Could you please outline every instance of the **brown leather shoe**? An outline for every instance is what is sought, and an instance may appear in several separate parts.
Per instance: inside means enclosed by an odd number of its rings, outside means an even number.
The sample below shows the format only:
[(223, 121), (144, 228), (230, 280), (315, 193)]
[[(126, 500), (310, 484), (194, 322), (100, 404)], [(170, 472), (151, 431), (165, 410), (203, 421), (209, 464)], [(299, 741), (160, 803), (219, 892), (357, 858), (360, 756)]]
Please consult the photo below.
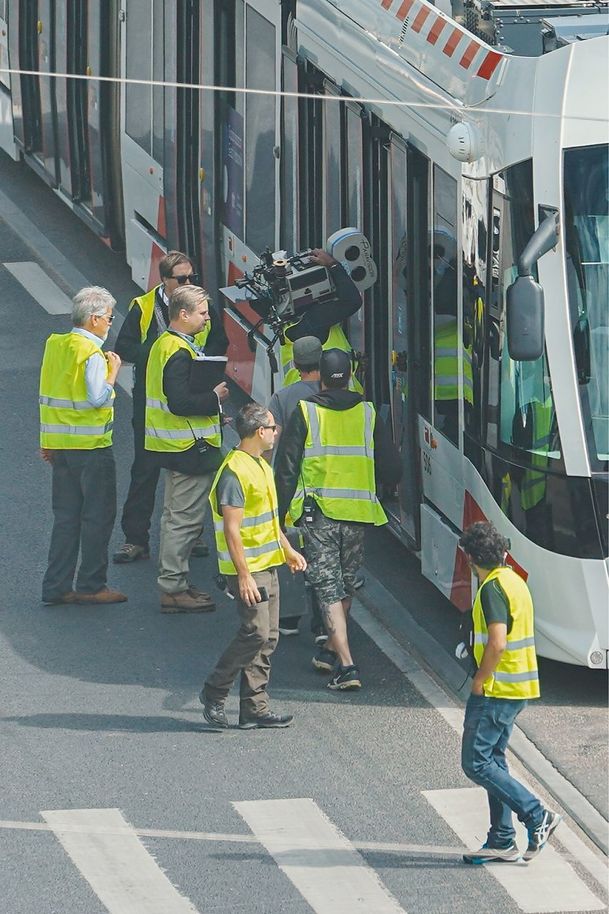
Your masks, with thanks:
[(209, 595), (197, 590), (193, 588), (189, 588), (188, 590), (174, 594), (163, 593), (161, 597), (161, 613), (196, 613), (211, 612), (215, 610), (215, 604)]
[(110, 589), (106, 586), (96, 593), (89, 593), (75, 592), (74, 598), (71, 602), (81, 605), (86, 605), (93, 604), (97, 605), (122, 603), (127, 601), (128, 597), (119, 591)]
[(55, 598), (45, 599), (43, 597), (42, 603), (45, 605), (52, 605), (67, 604), (74, 603), (77, 595), (74, 591), (69, 591)]

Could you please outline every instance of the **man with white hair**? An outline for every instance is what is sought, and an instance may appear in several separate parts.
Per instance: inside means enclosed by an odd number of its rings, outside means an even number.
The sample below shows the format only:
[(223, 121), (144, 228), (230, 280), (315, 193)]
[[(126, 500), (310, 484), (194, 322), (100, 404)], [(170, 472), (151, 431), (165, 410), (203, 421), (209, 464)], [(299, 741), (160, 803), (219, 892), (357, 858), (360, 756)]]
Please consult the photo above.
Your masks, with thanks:
[[(42, 585), (42, 599), (45, 604), (113, 604), (127, 601), (125, 594), (107, 587), (108, 546), (116, 514), (116, 475), (112, 444), (114, 386), (122, 360), (114, 353), (100, 350), (113, 320), (114, 297), (105, 289), (100, 287), (84, 287), (73, 299), (72, 330), (65, 334), (52, 334), (46, 342), (40, 377), (40, 438), (42, 458), (51, 464), (53, 476), (52, 501), (54, 520), (47, 568)], [(74, 579), (80, 550), (80, 563), (74, 590)]]

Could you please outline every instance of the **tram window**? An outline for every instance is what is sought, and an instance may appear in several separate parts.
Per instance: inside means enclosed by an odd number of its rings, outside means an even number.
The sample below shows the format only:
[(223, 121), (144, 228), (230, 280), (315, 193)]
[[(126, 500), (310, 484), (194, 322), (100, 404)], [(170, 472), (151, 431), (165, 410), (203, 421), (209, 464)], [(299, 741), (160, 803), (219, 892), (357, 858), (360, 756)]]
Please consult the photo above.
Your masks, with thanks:
[(606, 471), (609, 458), (609, 287), (609, 217), (607, 213), (609, 198), (609, 146), (596, 146), (566, 150), (564, 157), (565, 231), (567, 286), (580, 393), (592, 468)]
[[(275, 224), (275, 159), (273, 150), (275, 145), (275, 96), (247, 93), (246, 102), (246, 244), (257, 253), (274, 244)], [(275, 27), (249, 6), (247, 10), (246, 45), (246, 83), (248, 88), (271, 91), (275, 91)]]
[(356, 227), (361, 230), (363, 226), (363, 172), (362, 121), (360, 109), (347, 104), (346, 109), (346, 206), (345, 221), (347, 225)]
[(429, 242), (431, 250), (434, 330), (434, 426), (454, 443), (458, 443), (459, 409), (457, 290), (456, 242), (457, 238), (457, 185), (455, 180), (435, 165), (433, 191), (433, 235)]
[(281, 170), (281, 221), (280, 246), (289, 251), (299, 250), (299, 199), (298, 195), (299, 159), (299, 135), (298, 112), (299, 103), (297, 95), (298, 89), (298, 70), (296, 62), (291, 53), (284, 48), (282, 57), (283, 79), (282, 87), (284, 91), (296, 93), (292, 96), (285, 96), (282, 101), (282, 134), (283, 140), (280, 164)]
[[(153, 136), (152, 155), (156, 162), (163, 164), (164, 159), (164, 104), (165, 94), (163, 86), (153, 86), (152, 91), (152, 132)], [(154, 21), (152, 67), (152, 77), (154, 81), (162, 82), (165, 78), (164, 67), (164, 51), (165, 35), (163, 9), (163, 0), (154, 0)]]
[(482, 393), (485, 347), (486, 294), (486, 272), (488, 229), (488, 181), (479, 181), (462, 177), (462, 291), (463, 313), (462, 346), (464, 423), (466, 432), (480, 440), (484, 411)]
[[(322, 101), (323, 121), (323, 141), (324, 151), (323, 174), (323, 191), (324, 221), (323, 232), (324, 240), (336, 231), (342, 227), (341, 206), (341, 164), (341, 139), (342, 103), (335, 101)], [(334, 87), (327, 85), (325, 97), (336, 97), (337, 93)]]
[[(128, 79), (151, 79), (151, 61), (153, 54), (152, 32), (153, 14), (153, 3), (149, 0), (140, 0), (142, 2), (130, 5), (127, 21), (126, 50), (126, 74)], [(152, 93), (149, 86), (128, 83), (126, 87), (126, 133), (143, 149), (151, 155), (152, 115)]]
[[(487, 391), (487, 443), (505, 454), (527, 462), (539, 470), (562, 458), (550, 375), (546, 354), (534, 362), (515, 362), (509, 358), (505, 333), (505, 306), (507, 289), (516, 277), (518, 259), (535, 228), (532, 175), (532, 164), (529, 160), (513, 166), (502, 173), (494, 176), (491, 220), (492, 242), (490, 256), (490, 282), (491, 292), (487, 322), (487, 349), (489, 360)], [(531, 480), (531, 490), (535, 487), (536, 480)]]

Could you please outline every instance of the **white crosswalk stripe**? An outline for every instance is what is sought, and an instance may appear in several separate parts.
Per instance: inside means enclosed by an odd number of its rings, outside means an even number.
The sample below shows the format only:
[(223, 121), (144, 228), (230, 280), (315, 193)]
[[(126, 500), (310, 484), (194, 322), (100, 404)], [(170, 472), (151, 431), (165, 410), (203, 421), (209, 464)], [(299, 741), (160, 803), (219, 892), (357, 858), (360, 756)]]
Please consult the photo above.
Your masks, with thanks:
[(36, 262), (8, 262), (3, 265), (20, 283), (47, 313), (56, 315), (65, 314), (70, 314), (72, 309), (72, 303), (70, 299), (52, 280)]
[[(510, 895), (522, 911), (532, 914), (549, 914), (553, 912), (576, 912), (606, 910), (605, 904), (594, 895), (569, 864), (552, 845), (547, 845), (539, 857), (527, 864), (518, 865), (501, 863), (483, 865), (485, 869), (492, 874)], [(424, 796), (469, 849), (477, 849), (485, 841), (488, 828), (488, 806), (486, 792), (481, 788), (464, 788), (458, 789), (424, 791)], [(526, 829), (515, 820), (518, 846), (523, 851), (527, 843)], [(560, 825), (555, 837), (560, 841)]]
[(49, 810), (41, 813), (71, 859), (110, 914), (198, 914), (197, 910), (170, 882), (118, 809)]
[(384, 886), (377, 875), (366, 863), (350, 842), (323, 813), (312, 799), (291, 799), (287, 800), (236, 802), (232, 804), (282, 870), (317, 914), (404, 914), (404, 910)]

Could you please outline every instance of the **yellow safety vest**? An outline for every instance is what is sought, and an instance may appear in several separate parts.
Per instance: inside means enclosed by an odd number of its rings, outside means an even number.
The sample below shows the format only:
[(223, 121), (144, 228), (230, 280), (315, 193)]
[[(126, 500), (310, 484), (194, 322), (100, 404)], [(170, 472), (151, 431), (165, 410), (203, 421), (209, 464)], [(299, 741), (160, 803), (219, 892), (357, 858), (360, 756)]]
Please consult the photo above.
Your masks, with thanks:
[(550, 398), (544, 403), (535, 400), (530, 404), (533, 424), (533, 440), (531, 446), (532, 453), (531, 458), (533, 466), (541, 469), (529, 469), (524, 472), (520, 488), (520, 495), (521, 507), (525, 510), (530, 510), (545, 499), (547, 482), (546, 473), (540, 470), (547, 468), (549, 459), (548, 454), (551, 444), (551, 436), (554, 414), (552, 399)]
[(299, 406), (308, 425), (298, 487), (288, 511), (295, 522), (301, 517), (306, 495), (314, 499), (325, 516), (339, 520), (368, 523), (378, 526), (387, 523), (387, 518), (376, 494), (374, 459), (374, 429), (376, 414), (372, 404), (363, 401), (347, 410), (333, 410), (308, 401), (300, 401)]
[(221, 447), (221, 422), (219, 414), (211, 416), (193, 416), (185, 417), (176, 415), (170, 411), (163, 388), (163, 374), (166, 363), (180, 349), (186, 350), (194, 360), (196, 354), (184, 339), (167, 331), (160, 335), (151, 347), (146, 375), (145, 449), (158, 452), (182, 452), (193, 446), (195, 438), (203, 438), (213, 447)]
[[(454, 322), (447, 323), (436, 328), (434, 336), (434, 364), (435, 400), (440, 401), (458, 400), (458, 333), (456, 317)], [(463, 395), (466, 402), (473, 403), (472, 347), (463, 345)]]
[(224, 531), (224, 522), (216, 495), (217, 484), (224, 469), (228, 467), (234, 472), (242, 486), (244, 494), (244, 516), (239, 530), (249, 571), (253, 573), (284, 564), (285, 556), (280, 543), (280, 530), (276, 489), (272, 468), (263, 458), (259, 461), (241, 450), (233, 450), (225, 458), (215, 477), (209, 496), (212, 512), (220, 573), (231, 575), (238, 574), (229, 552)]
[[(351, 360), (351, 376), (348, 388), (363, 395), (363, 387), (355, 375), (358, 365), (351, 346), (340, 324), (335, 324), (330, 329), (327, 340), (322, 345), (323, 351), (335, 348), (350, 354)], [(293, 343), (284, 335), (285, 342), (281, 344), (280, 351), (281, 362), (284, 376), (282, 386), (286, 387), (300, 380), (300, 374), (293, 361)], [(297, 324), (297, 322), (284, 329), (288, 330)]]
[[(129, 303), (129, 311), (137, 304), (140, 308), (140, 326), (141, 342), (144, 343), (147, 337), (154, 313), (154, 309), (157, 290), (160, 288), (160, 284), (141, 296), (136, 297)], [(211, 330), (211, 321), (208, 321), (204, 329), (195, 335), (195, 341), (198, 346), (203, 347)]]
[[(108, 447), (112, 445), (113, 410), (114, 390), (107, 406), (95, 407), (88, 402), (85, 375), (86, 361), (95, 354), (103, 355), (98, 345), (81, 334), (70, 332), (66, 334), (51, 334), (46, 343), (41, 370), (39, 395), (40, 411), (40, 446), (49, 449), (81, 449), (85, 450)], [(106, 365), (106, 378), (110, 367)]]
[(534, 638), (534, 610), (530, 592), (524, 580), (512, 569), (506, 566), (493, 569), (480, 587), (475, 599), (472, 612), (473, 620), (474, 654), (477, 664), (480, 664), (488, 638), (488, 630), (482, 607), (481, 593), (484, 586), (497, 579), (508, 600), (512, 626), (507, 636), (507, 647), (502, 655), (495, 671), (485, 682), (483, 687), (485, 696), (504, 699), (530, 699), (539, 697), (540, 689)]

